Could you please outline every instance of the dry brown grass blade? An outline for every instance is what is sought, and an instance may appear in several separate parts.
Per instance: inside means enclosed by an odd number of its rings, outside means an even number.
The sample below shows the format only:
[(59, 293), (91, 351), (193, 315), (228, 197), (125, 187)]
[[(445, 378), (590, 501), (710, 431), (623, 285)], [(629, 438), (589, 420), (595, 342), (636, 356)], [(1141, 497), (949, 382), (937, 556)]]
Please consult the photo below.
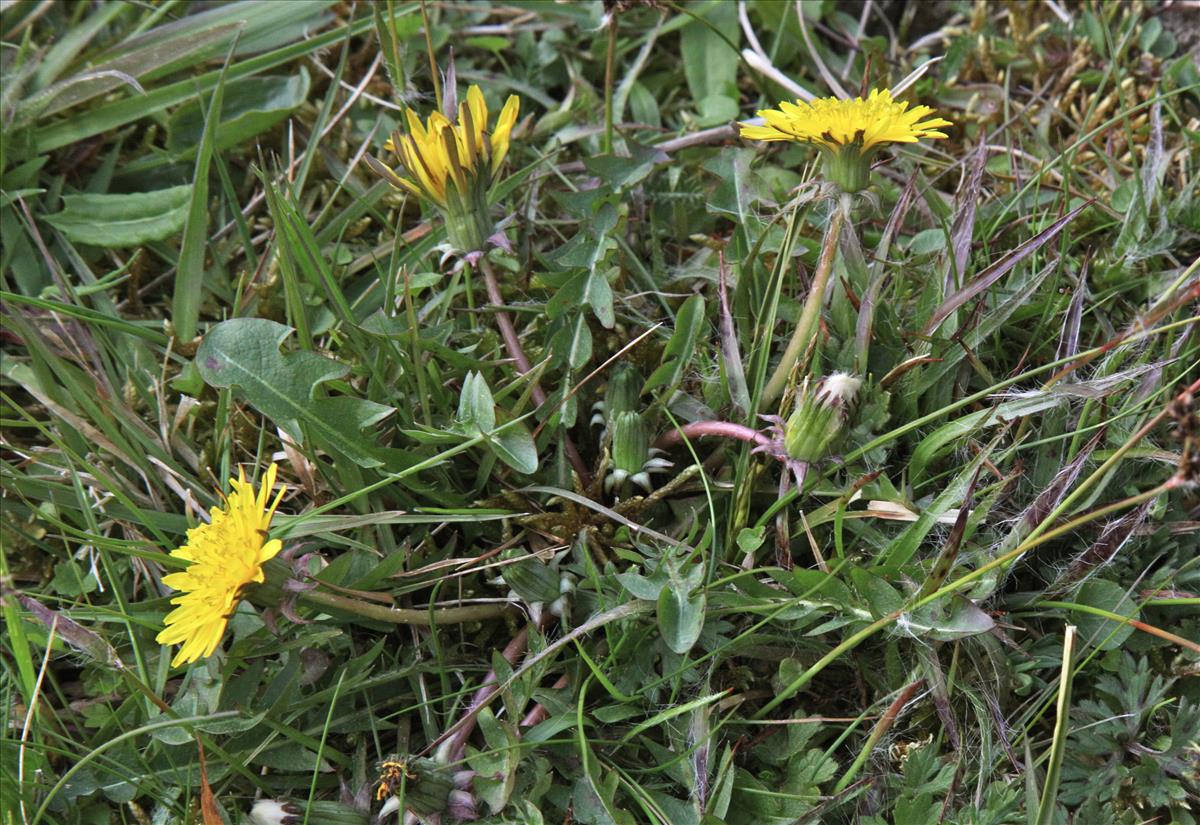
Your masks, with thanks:
[(944, 276), (943, 287), (943, 294), (952, 294), (964, 278), (970, 258), (980, 190), (987, 157), (986, 143), (981, 140), (974, 155), (971, 172), (965, 184), (956, 197), (957, 211), (951, 231), (950, 263)]
[(197, 743), (199, 756), (200, 776), (200, 789), (201, 795), (200, 806), (203, 825), (224, 825), (224, 821), (215, 797), (207, 778), (205, 754), (201, 739), (197, 737)]
[(939, 306), (922, 332), (922, 336), (931, 336), (945, 319), (958, 308), (982, 293), (1017, 265), (1059, 234), (1064, 228), (1082, 212), (1094, 203), (1093, 198), (1076, 208), (1030, 239), (981, 272), (970, 284), (957, 291)]
[(950, 533), (929, 574), (922, 586), (918, 597), (922, 598), (940, 589), (952, 568), (959, 551), (971, 510), (975, 491), (981, 473), (985, 467), (980, 464), (970, 481), (963, 495), (963, 502)]
[(1150, 509), (1152, 502), (1148, 500), (1131, 512), (1108, 523), (1103, 529), (1099, 537), (1087, 550), (1080, 554), (1071, 562), (1066, 571), (1051, 587), (1047, 588), (1048, 592), (1054, 592), (1063, 587), (1079, 581), (1113, 559), (1140, 525), (1145, 521)]
[(1075, 482), (1079, 476), (1085, 462), (1107, 434), (1107, 427), (1101, 427), (1097, 432), (1079, 451), (1077, 455), (1060, 470), (1051, 482), (1025, 511), (1002, 548), (1002, 553), (1009, 545), (1014, 546), (1040, 524), (1060, 503), (1065, 493)]

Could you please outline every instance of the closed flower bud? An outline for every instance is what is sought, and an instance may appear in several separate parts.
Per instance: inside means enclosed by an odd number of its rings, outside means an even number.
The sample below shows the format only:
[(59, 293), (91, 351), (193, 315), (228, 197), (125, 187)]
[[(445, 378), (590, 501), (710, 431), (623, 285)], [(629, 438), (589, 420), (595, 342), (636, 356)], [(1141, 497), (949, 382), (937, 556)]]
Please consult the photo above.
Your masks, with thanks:
[(606, 482), (606, 488), (610, 490), (639, 474), (650, 457), (649, 449), (650, 443), (649, 435), (639, 413), (627, 410), (615, 413), (610, 419), (612, 430), (612, 470)]
[(650, 447), (650, 435), (641, 414), (630, 409), (612, 415), (609, 419), (612, 441), (611, 453), (612, 465), (604, 485), (607, 493), (616, 490), (619, 495), (624, 495), (628, 490), (627, 482), (637, 486), (649, 494), (653, 488), (650, 475), (665, 472), (673, 463), (660, 456), (661, 450)]
[(614, 369), (613, 374), (606, 388), (604, 401), (605, 405), (605, 412), (610, 416), (614, 416), (620, 413), (637, 409), (643, 381), (642, 377), (637, 368), (626, 364), (619, 364)]
[(255, 802), (248, 815), (255, 825), (291, 825), (303, 821), (302, 810), (296, 805), (291, 803), (268, 799), (262, 799)]
[(861, 384), (861, 380), (846, 373), (835, 373), (813, 384), (807, 378), (798, 391), (794, 411), (784, 427), (784, 444), (788, 457), (796, 461), (812, 463), (824, 458), (847, 421), (849, 409)]

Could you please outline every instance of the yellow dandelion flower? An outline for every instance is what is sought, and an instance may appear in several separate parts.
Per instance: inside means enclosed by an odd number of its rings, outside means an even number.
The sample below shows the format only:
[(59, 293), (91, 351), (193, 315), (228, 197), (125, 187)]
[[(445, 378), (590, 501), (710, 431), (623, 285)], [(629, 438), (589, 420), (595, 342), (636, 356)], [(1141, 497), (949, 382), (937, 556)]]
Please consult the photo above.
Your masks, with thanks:
[(889, 143), (913, 143), (922, 138), (947, 138), (940, 128), (952, 123), (935, 115), (933, 108), (923, 105), (909, 108), (909, 102), (893, 100), (889, 90), (871, 90), (866, 99), (845, 100), (834, 98), (818, 99), (808, 103), (798, 100), (794, 103), (782, 102), (778, 109), (761, 110), (757, 114), (766, 121), (765, 125), (741, 124), (740, 136), (754, 140), (807, 142), (816, 146), (825, 154), (827, 175), (845, 191), (852, 192), (866, 187), (870, 156), (880, 147)]
[(258, 492), (239, 468), (239, 478), (230, 482), (233, 489), (222, 508), (212, 508), (210, 522), (188, 530), (186, 544), (171, 552), (171, 556), (191, 563), (185, 570), (165, 576), (162, 582), (182, 593), (170, 599), (176, 608), (165, 617), (164, 628), (155, 639), (161, 644), (182, 644), (172, 661), (173, 667), (211, 655), (220, 643), (229, 618), (239, 602), (247, 585), (264, 581), (262, 565), (276, 555), (282, 547), (280, 540), (267, 540), (267, 531), (275, 511), (287, 487), (282, 486), (268, 507), (268, 496), (275, 483), (277, 467), (272, 463)]
[(394, 186), (412, 194), (436, 207), (446, 219), (450, 243), (459, 250), (473, 252), (481, 249), (494, 226), (489, 216), (488, 192), (499, 177), (499, 170), (509, 150), (510, 136), (519, 112), (519, 97), (509, 96), (491, 133), (487, 135), (488, 109), (480, 88), (472, 85), (458, 108), (456, 123), (440, 112), (433, 112), (424, 123), (411, 109), (405, 112), (406, 130), (395, 132), (384, 146), (399, 157), (401, 168), (393, 170), (370, 157), (367, 162)]

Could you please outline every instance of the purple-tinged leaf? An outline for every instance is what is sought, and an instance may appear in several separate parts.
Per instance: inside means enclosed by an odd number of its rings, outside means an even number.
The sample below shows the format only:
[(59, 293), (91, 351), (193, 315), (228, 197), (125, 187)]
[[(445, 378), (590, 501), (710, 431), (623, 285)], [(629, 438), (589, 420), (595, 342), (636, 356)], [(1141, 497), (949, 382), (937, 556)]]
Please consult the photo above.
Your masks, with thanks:
[(952, 294), (958, 285), (964, 281), (967, 266), (970, 256), (980, 189), (987, 156), (986, 141), (981, 139), (973, 158), (973, 166), (970, 176), (956, 198), (957, 211), (951, 233), (951, 251), (953, 264), (944, 275), (944, 294)]
[(981, 294), (1012, 269), (1052, 239), (1084, 210), (1094, 203), (1093, 198), (1073, 210), (1046, 229), (1024, 243), (984, 270), (970, 283), (949, 297), (934, 313), (922, 333), (923, 336), (932, 336), (941, 322), (959, 307)]
[(718, 285), (720, 302), (719, 327), (721, 346), (731, 399), (743, 414), (748, 414), (750, 409), (750, 399), (745, 377), (736, 330), (729, 302), (727, 286), (728, 274), (723, 252), (719, 259)]
[(17, 597), (19, 602), (39, 620), (49, 628), (54, 628), (55, 633), (72, 647), (96, 661), (118, 668), (124, 667), (114, 648), (98, 634), (75, 621), (64, 613), (50, 609), (31, 597), (21, 594)]

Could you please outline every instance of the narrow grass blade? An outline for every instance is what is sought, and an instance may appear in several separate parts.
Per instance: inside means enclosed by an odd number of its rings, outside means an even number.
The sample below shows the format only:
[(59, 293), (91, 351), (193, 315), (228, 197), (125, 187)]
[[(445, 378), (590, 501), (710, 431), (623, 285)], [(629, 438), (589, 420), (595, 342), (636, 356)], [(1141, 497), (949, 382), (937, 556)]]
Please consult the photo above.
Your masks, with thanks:
[(238, 42), (236, 37), (219, 77), (208, 108), (203, 136), (197, 152), (193, 184), (174, 288), (172, 307), (172, 319), (176, 340), (189, 343), (196, 336), (204, 276), (204, 258), (207, 241), (208, 209), (208, 174), (220, 125), (220, 117), (226, 74)]
[(1036, 821), (1037, 825), (1052, 825), (1058, 789), (1061, 779), (1061, 770), (1069, 729), (1069, 713), (1073, 675), (1073, 662), (1076, 637), (1076, 626), (1067, 624), (1064, 632), (1062, 662), (1057, 704), (1057, 717), (1044, 784)]

